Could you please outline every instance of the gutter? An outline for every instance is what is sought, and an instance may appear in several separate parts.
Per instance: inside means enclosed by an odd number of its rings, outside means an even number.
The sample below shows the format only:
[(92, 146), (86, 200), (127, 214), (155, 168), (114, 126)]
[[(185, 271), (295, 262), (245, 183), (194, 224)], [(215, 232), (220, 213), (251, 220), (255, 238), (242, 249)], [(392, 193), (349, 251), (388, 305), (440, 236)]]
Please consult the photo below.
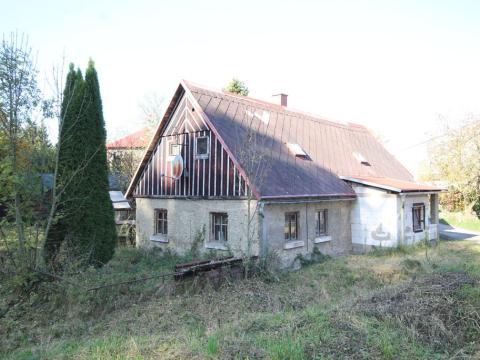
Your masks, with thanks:
[(320, 198), (316, 199), (302, 199), (280, 200), (267, 200), (267, 201), (263, 198), (257, 201), (261, 204), (267, 205), (284, 204), (304, 204), (321, 202), (330, 201), (328, 202), (337, 201), (352, 201), (356, 200), (356, 195), (355, 197), (345, 198), (328, 198), (324, 199)]

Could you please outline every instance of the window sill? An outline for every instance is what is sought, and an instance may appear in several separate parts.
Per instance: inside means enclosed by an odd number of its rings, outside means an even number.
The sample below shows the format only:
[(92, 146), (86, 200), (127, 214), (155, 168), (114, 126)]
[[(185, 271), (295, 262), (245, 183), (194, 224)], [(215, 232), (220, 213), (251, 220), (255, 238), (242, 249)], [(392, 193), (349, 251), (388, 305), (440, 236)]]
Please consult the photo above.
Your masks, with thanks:
[(204, 159), (208, 159), (209, 157), (209, 155), (207, 154), (205, 155), (195, 155), (195, 159), (201, 160)]
[(302, 247), (306, 244), (305, 243), (303, 240), (298, 240), (296, 241), (289, 241), (284, 244), (284, 250), (287, 250)]
[(205, 248), (210, 249), (220, 250), (224, 251), (228, 251), (229, 249), (226, 245), (225, 243), (217, 242), (207, 242), (209, 243), (205, 243)]
[(168, 243), (169, 241), (166, 235), (162, 235), (158, 234), (159, 235), (151, 235), (150, 237), (150, 241), (152, 241), (162, 243)]
[(329, 242), (331, 241), (331, 236), (319, 236), (321, 237), (317, 237), (314, 239), (314, 243), (316, 244), (320, 243)]

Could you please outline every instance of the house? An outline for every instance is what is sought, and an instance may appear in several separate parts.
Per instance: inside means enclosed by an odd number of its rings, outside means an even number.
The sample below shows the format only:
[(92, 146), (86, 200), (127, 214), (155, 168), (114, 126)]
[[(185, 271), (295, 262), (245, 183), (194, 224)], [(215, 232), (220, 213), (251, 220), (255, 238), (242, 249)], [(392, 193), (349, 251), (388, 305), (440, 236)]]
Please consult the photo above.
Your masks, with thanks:
[(136, 199), (137, 246), (143, 248), (159, 247), (183, 253), (194, 247), (207, 251), (230, 252), (237, 256), (264, 255), (268, 252), (276, 252), (285, 266), (291, 266), (299, 254), (308, 255), (316, 248), (325, 254), (338, 255), (380, 247), (390, 247), (438, 237), (438, 195), (441, 189), (415, 182), (406, 168), (385, 149), (366, 128), (360, 125), (333, 122), (288, 108), (286, 94), (278, 94), (274, 103), (216, 91), (184, 81), (179, 84), (154, 134), (125, 195)]
[(111, 176), (114, 176), (114, 188), (117, 190), (125, 191), (135, 171), (137, 165), (140, 161), (151, 136), (151, 130), (148, 128), (144, 128), (136, 132), (106, 144), (107, 155)]
[(129, 203), (121, 191), (109, 191), (109, 195), (113, 206), (116, 226), (117, 234), (121, 242), (128, 243), (126, 242), (131, 242), (132, 233), (134, 232), (135, 225), (135, 221), (134, 214), (132, 214), (132, 209)]

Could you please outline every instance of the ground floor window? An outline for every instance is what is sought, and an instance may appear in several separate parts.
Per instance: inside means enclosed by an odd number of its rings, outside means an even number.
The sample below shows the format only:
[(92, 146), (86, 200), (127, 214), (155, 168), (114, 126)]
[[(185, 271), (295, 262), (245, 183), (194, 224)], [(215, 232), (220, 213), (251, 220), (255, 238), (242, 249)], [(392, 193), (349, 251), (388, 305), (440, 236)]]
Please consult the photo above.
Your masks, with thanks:
[(284, 228), (285, 238), (286, 241), (297, 240), (298, 238), (298, 212), (287, 212), (289, 213), (285, 213), (285, 224)]
[(317, 237), (322, 236), (326, 236), (327, 234), (327, 209), (322, 209), (322, 210), (316, 212), (316, 235)]
[(415, 203), (412, 208), (413, 226), (413, 231), (416, 232), (420, 232), (424, 230), (425, 228), (425, 205), (422, 203)]
[(155, 212), (155, 234), (161, 234), (166, 235), (168, 231), (167, 209), (156, 209)]
[(213, 240), (218, 241), (227, 241), (228, 239), (228, 214), (226, 213), (212, 213), (211, 216), (212, 230), (211, 228), (212, 234), (212, 236)]

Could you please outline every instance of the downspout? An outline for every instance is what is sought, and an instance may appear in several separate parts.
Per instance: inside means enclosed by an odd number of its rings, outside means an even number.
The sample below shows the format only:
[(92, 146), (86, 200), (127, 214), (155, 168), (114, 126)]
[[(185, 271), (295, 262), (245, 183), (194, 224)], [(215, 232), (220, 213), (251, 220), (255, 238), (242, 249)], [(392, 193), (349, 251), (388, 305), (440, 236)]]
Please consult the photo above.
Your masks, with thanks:
[(308, 223), (308, 204), (306, 201), (305, 206), (305, 211), (306, 229), (306, 248), (308, 254), (309, 248), (309, 240)]
[(440, 229), (439, 224), (439, 194), (433, 194), (434, 198), (435, 214), (436, 232), (436, 243), (438, 244), (440, 240), (440, 234), (439, 236)]
[(259, 226), (260, 232), (259, 230), (260, 242), (260, 257), (266, 257), (268, 251), (267, 236), (267, 230), (265, 225), (264, 216), (264, 202), (260, 201), (258, 204), (259, 222)]
[(400, 244), (405, 244), (405, 194), (400, 194), (401, 203), (400, 214), (401, 219), (400, 220), (400, 227), (401, 225), (400, 232)]

